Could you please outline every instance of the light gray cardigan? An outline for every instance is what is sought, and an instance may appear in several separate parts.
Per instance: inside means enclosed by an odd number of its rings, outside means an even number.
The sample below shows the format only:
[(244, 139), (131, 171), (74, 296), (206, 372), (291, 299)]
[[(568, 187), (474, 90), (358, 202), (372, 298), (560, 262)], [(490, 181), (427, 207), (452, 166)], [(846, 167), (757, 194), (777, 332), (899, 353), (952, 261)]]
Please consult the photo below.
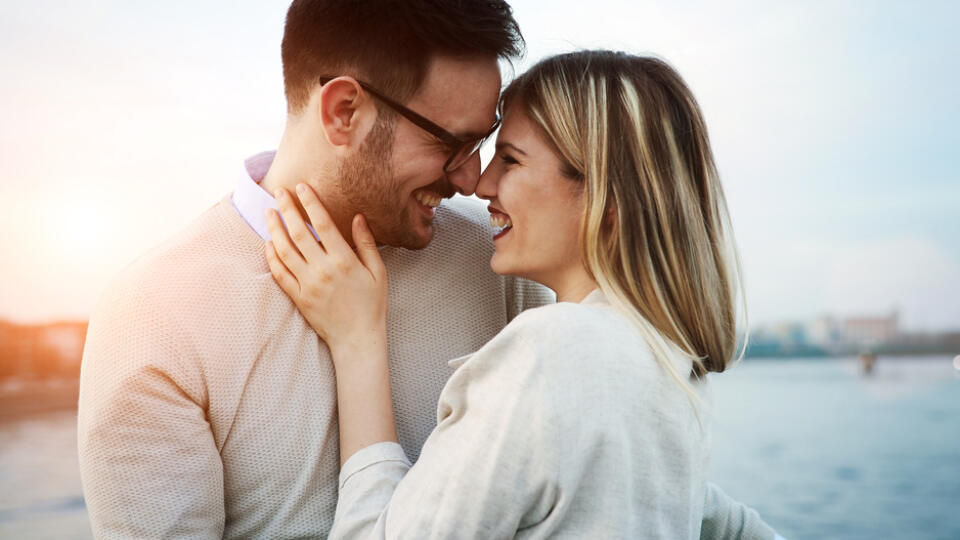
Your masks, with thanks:
[[(358, 451), (341, 469), (339, 499), (330, 538), (556, 538), (699, 538), (707, 489), (706, 476), (710, 449), (709, 406), (698, 407), (698, 417), (681, 387), (659, 366), (639, 332), (595, 290), (581, 304), (561, 303), (525, 311), (475, 354), (450, 362), (458, 368), (441, 393), (437, 424), (412, 468), (399, 444), (381, 442)], [(706, 406), (711, 401), (708, 380), (690, 380), (691, 387)], [(679, 373), (690, 374), (690, 361), (678, 357), (672, 360)], [(767, 527), (756, 533), (768, 538), (773, 534)]]

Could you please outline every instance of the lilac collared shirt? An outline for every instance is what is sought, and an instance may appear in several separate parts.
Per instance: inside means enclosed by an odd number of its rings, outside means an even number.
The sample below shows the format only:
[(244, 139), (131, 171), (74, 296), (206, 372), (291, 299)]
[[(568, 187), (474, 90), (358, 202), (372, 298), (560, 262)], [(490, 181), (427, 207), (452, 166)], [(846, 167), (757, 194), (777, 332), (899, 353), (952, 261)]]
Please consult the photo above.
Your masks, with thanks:
[(259, 184), (267, 174), (276, 153), (275, 151), (265, 151), (245, 159), (245, 173), (241, 177), (232, 196), (232, 203), (240, 215), (255, 232), (265, 241), (270, 241), (270, 235), (267, 228), (265, 214), (268, 208), (279, 210), (276, 199), (262, 188)]
[[(272, 150), (262, 152), (250, 157), (245, 160), (245, 173), (241, 177), (232, 197), (232, 203), (240, 215), (253, 230), (265, 241), (270, 241), (271, 237), (267, 227), (265, 213), (269, 209), (279, 210), (277, 200), (259, 185), (266, 175), (277, 152)], [(311, 225), (307, 222), (307, 227), (319, 243), (319, 238)]]
[[(270, 241), (271, 237), (267, 227), (265, 214), (268, 208), (280, 211), (276, 199), (259, 185), (265, 177), (270, 168), (276, 154), (275, 150), (261, 152), (249, 157), (244, 161), (245, 171), (241, 176), (232, 196), (232, 204), (243, 219), (264, 241)], [(311, 224), (307, 223), (307, 227), (319, 243), (320, 240)], [(381, 253), (390, 246), (379, 244), (377, 246)]]

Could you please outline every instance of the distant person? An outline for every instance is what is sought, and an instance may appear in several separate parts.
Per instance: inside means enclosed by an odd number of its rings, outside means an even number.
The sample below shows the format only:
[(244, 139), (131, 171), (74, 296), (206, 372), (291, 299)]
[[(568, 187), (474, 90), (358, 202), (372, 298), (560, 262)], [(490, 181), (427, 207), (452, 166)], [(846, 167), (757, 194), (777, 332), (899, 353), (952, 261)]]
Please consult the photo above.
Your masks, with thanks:
[[(691, 538), (724, 536), (701, 524), (710, 490), (706, 480), (710, 450), (710, 372), (722, 372), (737, 354), (736, 309), (740, 272), (725, 203), (702, 116), (693, 96), (678, 74), (661, 60), (606, 51), (585, 51), (546, 58), (510, 84), (500, 101), (504, 120), (493, 159), (478, 183), (477, 194), (489, 201), (490, 222), (497, 230), (491, 267), (499, 274), (534, 280), (556, 292), (559, 303), (525, 311), (476, 353), (450, 362), (456, 369), (439, 398), (436, 425), (412, 466), (396, 434), (390, 372), (395, 369), (388, 341), (388, 313), (404, 307), (388, 305), (387, 268), (362, 216), (355, 216), (351, 232), (357, 255), (308, 185), (297, 186), (299, 206), (290, 194), (280, 193), (280, 208), (290, 236), (273, 210), (267, 223), (274, 241), (265, 248), (273, 275), (331, 350), (337, 384), (341, 462), (339, 501), (331, 538)], [(746, 536), (774, 537), (773, 531), (758, 521), (736, 525)], [(300, 210), (304, 207), (320, 243), (309, 233)]]
[[(340, 462), (335, 377), (329, 351), (272, 278), (262, 248), (269, 236), (263, 210), (278, 206), (271, 193), (305, 182), (321, 197), (337, 227), (349, 241), (352, 216), (364, 213), (391, 278), (389, 293), (392, 309), (386, 321), (398, 439), (414, 461), (436, 421), (436, 401), (453, 370), (446, 361), (478, 350), (522, 310), (554, 301), (549, 290), (529, 281), (496, 275), (487, 264), (493, 253), (485, 209), (477, 202), (451, 195), (473, 193), (480, 176), (479, 147), (497, 125), (496, 107), (501, 82), (497, 59), (517, 56), (524, 44), (508, 5), (499, 1), (374, 1), (296, 0), (288, 10), (281, 51), (289, 117), (277, 151), (248, 158), (235, 190), (177, 235), (136, 261), (109, 286), (92, 315), (82, 366), (78, 429), (80, 466), (86, 502), (95, 536), (103, 538), (263, 538), (326, 537), (334, 520)], [(767, 530), (753, 512), (711, 488), (705, 521), (732, 538), (746, 522), (748, 531)]]
[(865, 350), (860, 353), (859, 357), (862, 367), (864, 376), (870, 376), (872, 375), (877, 358), (875, 354), (870, 350)]

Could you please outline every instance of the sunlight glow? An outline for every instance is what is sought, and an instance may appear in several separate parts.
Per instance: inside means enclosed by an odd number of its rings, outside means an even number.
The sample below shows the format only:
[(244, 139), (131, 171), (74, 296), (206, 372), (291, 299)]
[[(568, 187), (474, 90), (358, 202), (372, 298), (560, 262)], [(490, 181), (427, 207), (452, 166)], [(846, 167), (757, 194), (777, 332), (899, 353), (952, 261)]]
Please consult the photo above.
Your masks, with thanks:
[(88, 266), (96, 264), (103, 251), (109, 248), (107, 217), (109, 212), (100, 201), (90, 198), (63, 198), (51, 202), (43, 214), (43, 236), (51, 262)]

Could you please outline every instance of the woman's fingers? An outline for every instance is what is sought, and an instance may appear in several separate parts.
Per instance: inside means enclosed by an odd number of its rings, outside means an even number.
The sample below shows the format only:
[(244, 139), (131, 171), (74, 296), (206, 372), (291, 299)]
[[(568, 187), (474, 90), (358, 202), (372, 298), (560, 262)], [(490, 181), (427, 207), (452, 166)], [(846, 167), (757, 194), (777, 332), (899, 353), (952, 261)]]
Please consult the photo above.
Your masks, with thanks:
[(280, 188), (274, 193), (290, 238), (295, 246), (306, 261), (316, 260), (324, 254), (324, 249), (312, 235), (297, 208), (294, 200), (290, 193), (284, 188)]
[(386, 277), (386, 270), (375, 241), (364, 216), (362, 214), (358, 214), (354, 217), (352, 225), (354, 242), (357, 248), (357, 252), (363, 264), (370, 272), (378, 283), (383, 282)]
[(290, 271), (279, 258), (272, 242), (265, 242), (265, 255), (272, 275), (280, 287), (288, 296), (295, 297), (300, 291), (299, 283)]
[(304, 183), (300, 183), (295, 187), (301, 204), (305, 210), (313, 228), (327, 253), (344, 257), (352, 255), (352, 251), (337, 228), (329, 214), (312, 188)]
[(267, 225), (276, 254), (285, 267), (296, 276), (304, 276), (308, 270), (308, 266), (306, 261), (290, 239), (281, 221), (278, 213), (272, 209), (266, 211), (266, 216)]

